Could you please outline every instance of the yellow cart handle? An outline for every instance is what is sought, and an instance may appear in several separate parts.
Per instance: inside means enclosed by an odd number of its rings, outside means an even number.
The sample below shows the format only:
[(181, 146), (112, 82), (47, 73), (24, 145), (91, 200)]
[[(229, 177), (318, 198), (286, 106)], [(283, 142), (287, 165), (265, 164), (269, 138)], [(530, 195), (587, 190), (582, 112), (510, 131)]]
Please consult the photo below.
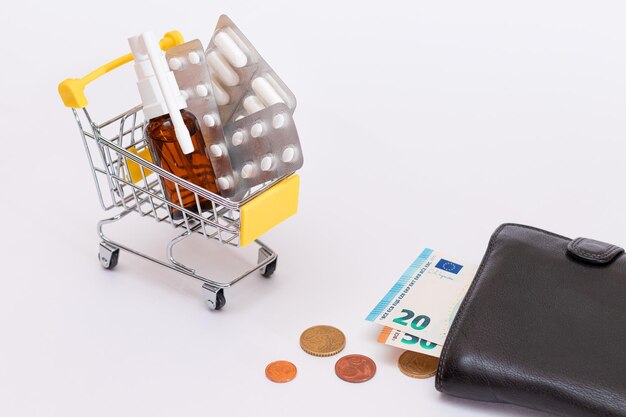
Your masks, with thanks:
[[(88, 102), (84, 92), (86, 85), (103, 75), (133, 60), (132, 54), (128, 53), (109, 62), (93, 71), (81, 78), (69, 78), (61, 82), (58, 87), (58, 91), (65, 106), (75, 108), (83, 108), (87, 106)], [(171, 31), (166, 33), (159, 43), (161, 49), (165, 51), (174, 46), (182, 44), (184, 41), (183, 35), (178, 31)]]

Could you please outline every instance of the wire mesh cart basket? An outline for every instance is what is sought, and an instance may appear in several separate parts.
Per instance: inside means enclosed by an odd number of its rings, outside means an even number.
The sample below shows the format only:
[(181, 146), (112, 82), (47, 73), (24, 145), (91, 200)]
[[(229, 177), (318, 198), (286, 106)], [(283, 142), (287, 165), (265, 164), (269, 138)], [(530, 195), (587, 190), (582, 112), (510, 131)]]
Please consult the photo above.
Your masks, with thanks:
[[(205, 296), (211, 309), (220, 310), (225, 304), (224, 290), (257, 271), (267, 278), (273, 274), (277, 265), (277, 253), (258, 239), (264, 233), (296, 212), (298, 203), (299, 175), (291, 174), (257, 187), (240, 201), (234, 202), (195, 185), (153, 164), (144, 131), (146, 124), (141, 113), (141, 106), (135, 107), (101, 123), (95, 122), (88, 111), (84, 89), (86, 85), (100, 76), (132, 60), (132, 55), (128, 54), (109, 63), (82, 78), (65, 80), (59, 86), (59, 92), (66, 106), (71, 108), (79, 129), (102, 209), (106, 211), (117, 209), (117, 214), (98, 222), (97, 229), (100, 240), (98, 258), (104, 268), (113, 269), (118, 263), (120, 249), (201, 281)], [(236, 248), (252, 244), (258, 246), (257, 264), (227, 282), (220, 282), (198, 274), (194, 268), (184, 264), (174, 256), (174, 246), (195, 234)], [(154, 257), (110, 238), (103, 232), (106, 225), (119, 221), (132, 213), (136, 216), (149, 218), (156, 223), (165, 223), (180, 231), (174, 238), (165, 242), (164, 258)], [(179, 32), (168, 32), (160, 43), (163, 50), (184, 42)], [(177, 192), (179, 201), (168, 201), (163, 191), (163, 182), (172, 182)], [(187, 190), (195, 196), (197, 210), (183, 207), (181, 194)], [(207, 199), (211, 205), (207, 211)]]

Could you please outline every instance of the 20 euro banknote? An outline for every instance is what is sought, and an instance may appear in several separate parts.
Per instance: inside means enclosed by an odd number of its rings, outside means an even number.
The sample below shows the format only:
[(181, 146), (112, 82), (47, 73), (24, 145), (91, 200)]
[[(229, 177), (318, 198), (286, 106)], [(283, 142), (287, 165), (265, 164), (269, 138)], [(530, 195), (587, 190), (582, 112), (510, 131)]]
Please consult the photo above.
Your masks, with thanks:
[(397, 281), (366, 318), (370, 321), (406, 332), (439, 345), (443, 345), (453, 320), (464, 296), (476, 273), (477, 266), (439, 253), (431, 249), (425, 249)]
[(428, 341), (400, 330), (385, 326), (380, 333), (378, 337), (378, 342), (404, 349), (426, 354), (435, 357), (440, 357), (442, 350), (442, 346)]

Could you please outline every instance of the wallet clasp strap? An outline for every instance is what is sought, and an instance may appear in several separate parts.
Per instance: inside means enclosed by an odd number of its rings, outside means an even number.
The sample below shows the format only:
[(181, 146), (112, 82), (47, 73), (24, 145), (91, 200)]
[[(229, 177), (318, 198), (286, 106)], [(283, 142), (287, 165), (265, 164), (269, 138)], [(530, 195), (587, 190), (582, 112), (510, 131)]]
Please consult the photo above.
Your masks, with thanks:
[(618, 256), (624, 253), (624, 249), (618, 246), (591, 239), (579, 237), (571, 241), (567, 246), (568, 253), (578, 260), (587, 263), (597, 265), (603, 265), (608, 264), (614, 260)]

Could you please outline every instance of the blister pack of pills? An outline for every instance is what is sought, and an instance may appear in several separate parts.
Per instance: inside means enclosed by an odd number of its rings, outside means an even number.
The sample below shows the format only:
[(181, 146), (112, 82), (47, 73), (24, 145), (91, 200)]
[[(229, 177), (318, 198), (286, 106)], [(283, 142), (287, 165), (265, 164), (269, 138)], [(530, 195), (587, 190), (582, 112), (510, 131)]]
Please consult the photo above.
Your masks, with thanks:
[(241, 200), (254, 187), (287, 175), (301, 168), (303, 163), (302, 151), (293, 117), (296, 104), (295, 96), (280, 79), (236, 26), (227, 16), (221, 16), (206, 51), (202, 50), (202, 42), (195, 40), (170, 48), (166, 53), (166, 59), (187, 102), (187, 108), (198, 120), (213, 168), (220, 195), (235, 201)]
[(296, 102), (295, 96), (267, 63), (234, 23), (227, 16), (221, 15), (206, 51), (206, 56), (230, 154), (234, 175), (240, 189), (250, 189), (256, 186), (294, 172), (303, 165), (303, 156), (296, 127), (293, 118)]
[(178, 86), (187, 102), (187, 108), (197, 119), (203, 136), (211, 163), (216, 177), (216, 181), (220, 194), (225, 197), (232, 197), (243, 192), (238, 189), (237, 179), (233, 174), (233, 169), (227, 145), (224, 136), (218, 107), (213, 90), (210, 72), (207, 66), (202, 43), (198, 40), (193, 40), (171, 48), (166, 53), (166, 57), (169, 67), (174, 73)]
[(211, 73), (216, 98), (222, 120), (224, 125), (257, 112), (275, 104), (284, 103), (292, 114), (296, 106), (296, 100), (294, 95), (261, 56), (239, 29), (227, 16), (222, 15), (218, 21), (212, 38), (206, 50), (206, 57)]
[(256, 112), (252, 115), (235, 121), (224, 126), (224, 134), (227, 139), (234, 171), (234, 175), (242, 189), (250, 189), (255, 186), (291, 173), (302, 167), (303, 159), (298, 134), (292, 116), (292, 110), (284, 103), (277, 103)]

